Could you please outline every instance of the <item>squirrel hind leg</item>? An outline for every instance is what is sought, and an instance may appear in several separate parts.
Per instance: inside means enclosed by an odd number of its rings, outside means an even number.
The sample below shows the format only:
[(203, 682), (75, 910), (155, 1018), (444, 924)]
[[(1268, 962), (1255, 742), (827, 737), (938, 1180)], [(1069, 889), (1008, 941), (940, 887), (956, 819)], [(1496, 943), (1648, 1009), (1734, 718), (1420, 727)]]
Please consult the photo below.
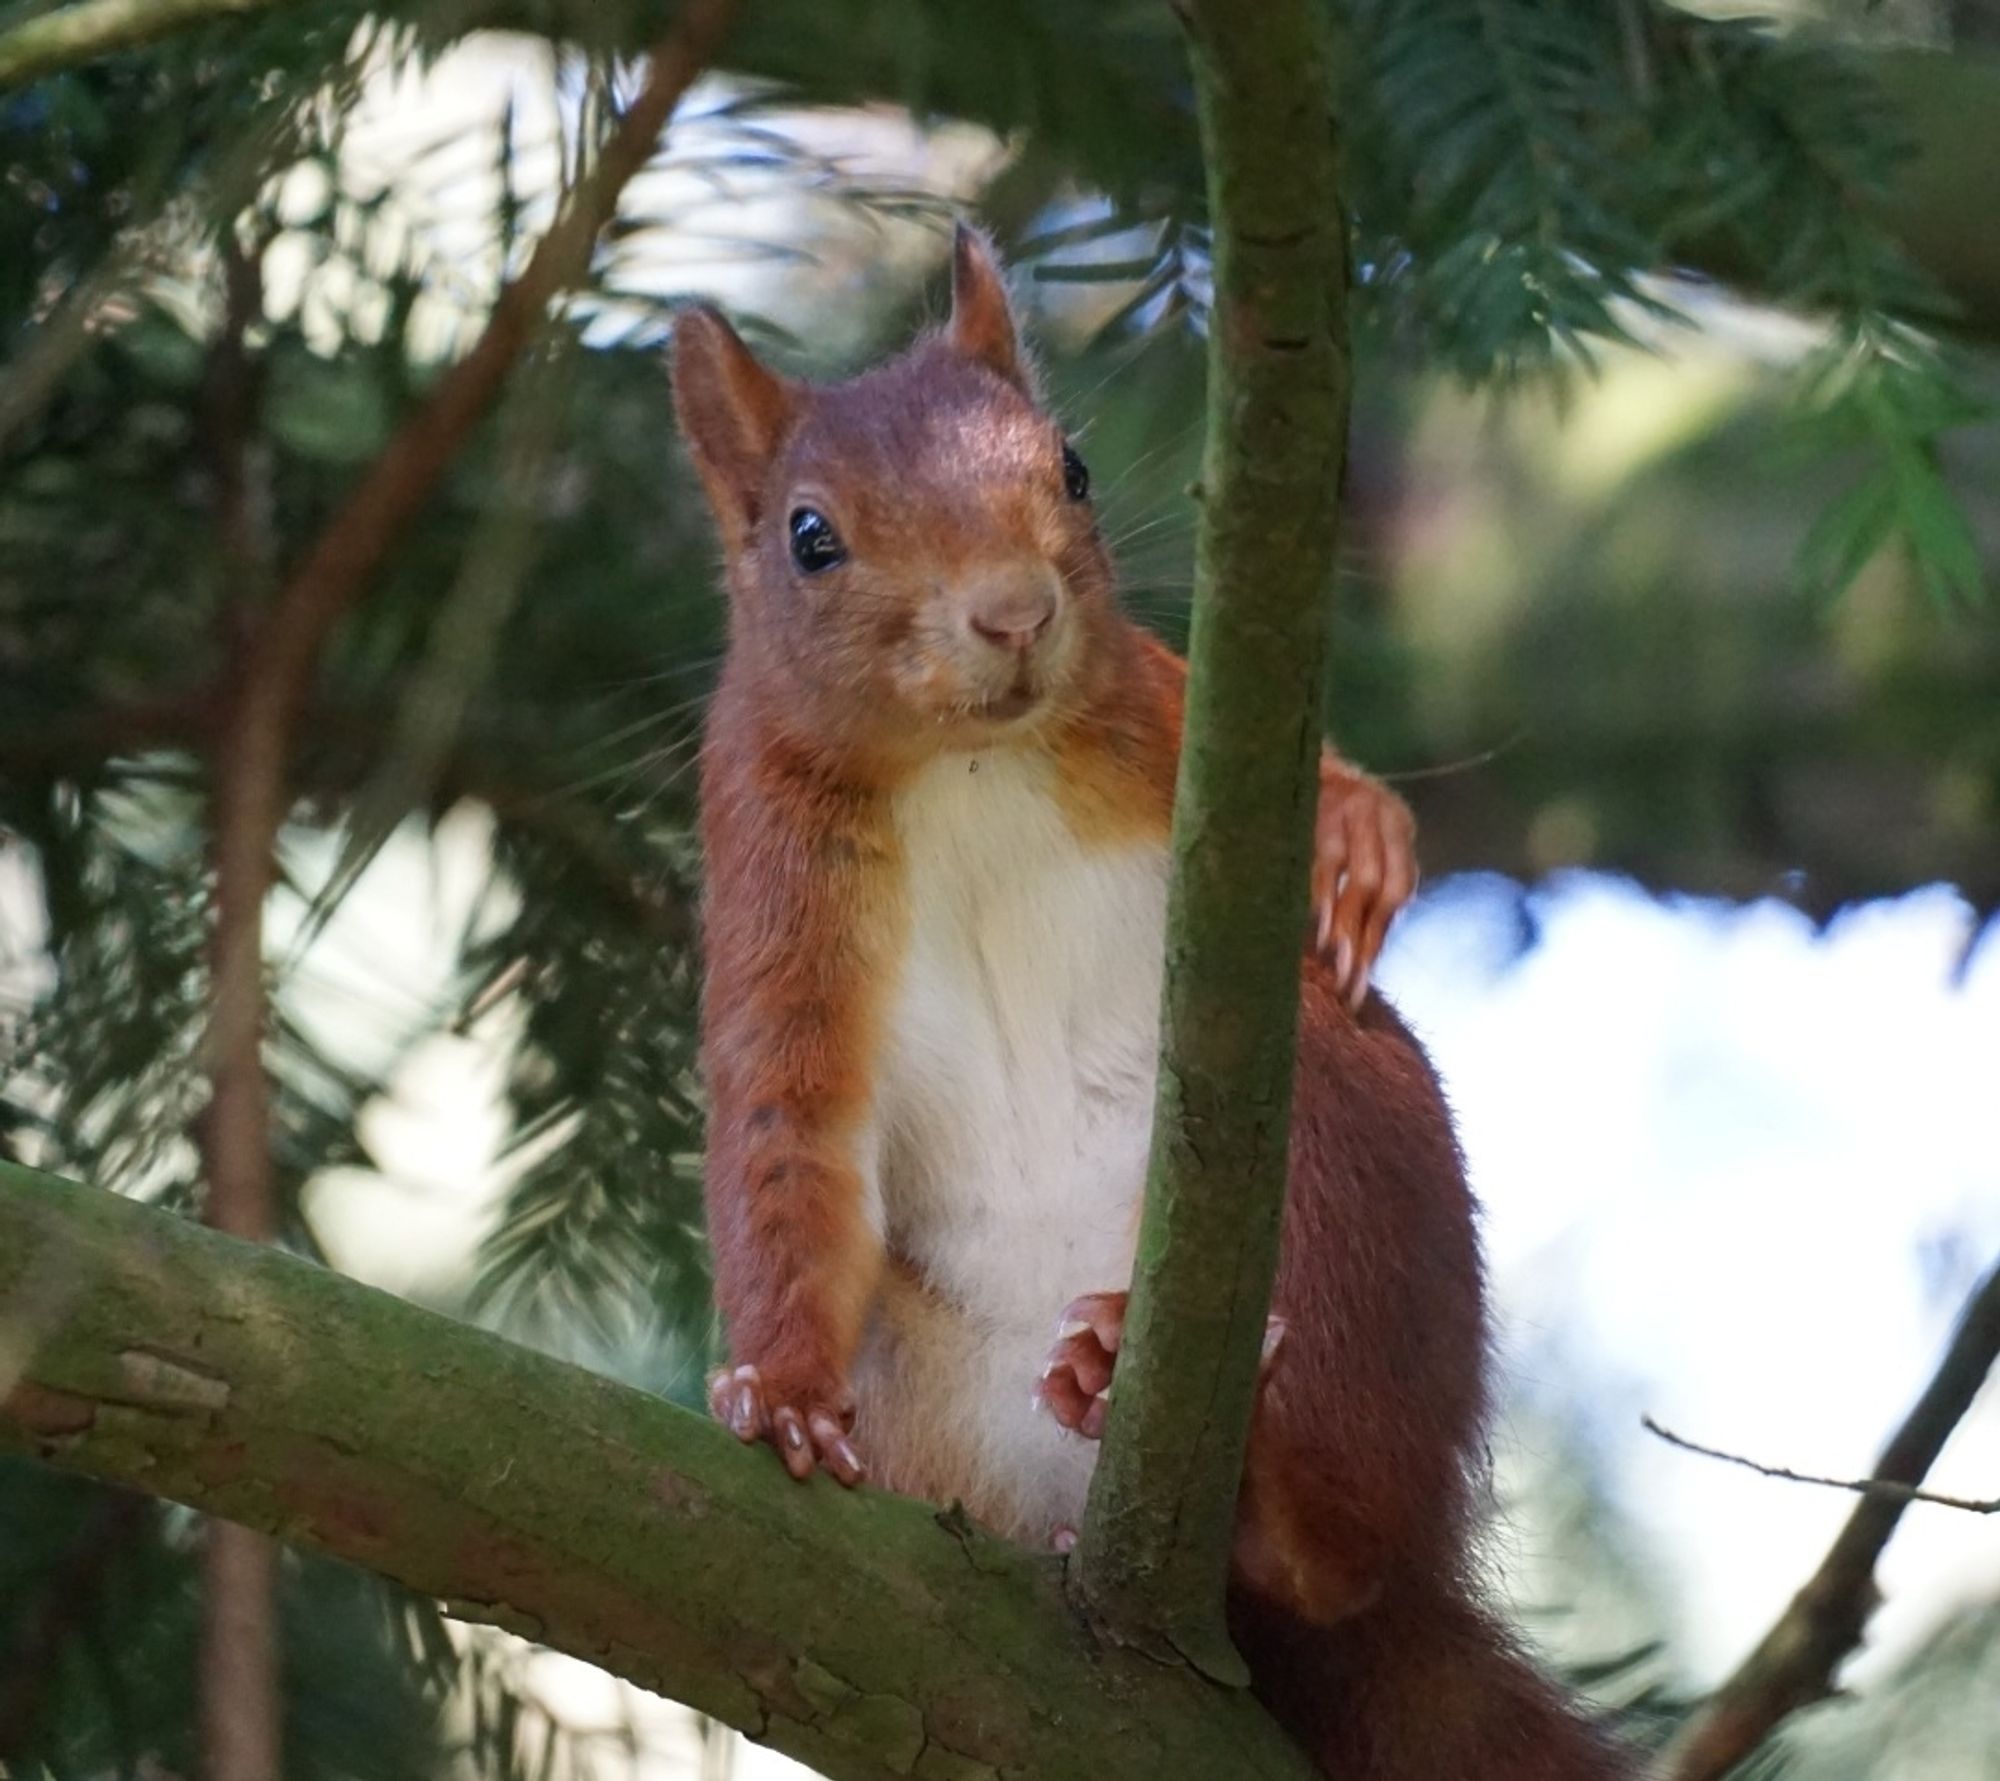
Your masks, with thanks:
[(1304, 1471), (1302, 1458), (1282, 1451), (1282, 1439), (1255, 1428), (1239, 1496), (1233, 1560), (1233, 1584), (1312, 1626), (1329, 1627), (1372, 1607), (1383, 1593), (1384, 1564), (1379, 1542), (1332, 1504)]

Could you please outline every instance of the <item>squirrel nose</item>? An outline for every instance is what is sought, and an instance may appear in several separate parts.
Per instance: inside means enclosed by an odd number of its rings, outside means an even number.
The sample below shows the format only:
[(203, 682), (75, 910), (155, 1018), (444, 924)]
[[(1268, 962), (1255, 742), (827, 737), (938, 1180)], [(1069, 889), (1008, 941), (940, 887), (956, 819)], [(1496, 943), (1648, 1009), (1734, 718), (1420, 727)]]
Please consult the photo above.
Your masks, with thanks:
[(976, 635), (996, 647), (1017, 654), (1026, 654), (1049, 627), (1056, 609), (1053, 594), (1044, 589), (1025, 589), (985, 598), (973, 606), (968, 615), (969, 626)]

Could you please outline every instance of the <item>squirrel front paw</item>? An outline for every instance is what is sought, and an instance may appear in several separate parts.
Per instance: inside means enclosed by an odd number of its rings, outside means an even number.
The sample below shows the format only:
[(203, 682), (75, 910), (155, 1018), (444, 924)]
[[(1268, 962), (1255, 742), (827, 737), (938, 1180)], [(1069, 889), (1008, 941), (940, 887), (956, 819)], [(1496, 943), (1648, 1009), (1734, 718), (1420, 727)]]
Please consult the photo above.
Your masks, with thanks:
[[(1055, 1340), (1036, 1388), (1036, 1401), (1064, 1427), (1089, 1439), (1100, 1438), (1107, 1414), (1129, 1297), (1125, 1291), (1085, 1295), (1072, 1302), (1062, 1313)], [(1286, 1332), (1285, 1319), (1274, 1314), (1267, 1319), (1259, 1379), (1260, 1388), (1268, 1381)], [(1058, 1537), (1057, 1550), (1066, 1550)]]
[(1392, 919), (1410, 898), (1418, 882), (1415, 821), (1404, 801), (1378, 781), (1328, 760), (1322, 763), (1311, 892), (1318, 952), (1332, 960), (1338, 992), (1356, 1010), (1366, 996), (1370, 975)]
[(865, 1480), (868, 1471), (851, 1437), (855, 1408), (852, 1394), (844, 1387), (790, 1380), (748, 1362), (718, 1371), (708, 1382), (711, 1412), (745, 1443), (770, 1442), (794, 1479), (804, 1480), (821, 1467), (843, 1485), (854, 1486)]

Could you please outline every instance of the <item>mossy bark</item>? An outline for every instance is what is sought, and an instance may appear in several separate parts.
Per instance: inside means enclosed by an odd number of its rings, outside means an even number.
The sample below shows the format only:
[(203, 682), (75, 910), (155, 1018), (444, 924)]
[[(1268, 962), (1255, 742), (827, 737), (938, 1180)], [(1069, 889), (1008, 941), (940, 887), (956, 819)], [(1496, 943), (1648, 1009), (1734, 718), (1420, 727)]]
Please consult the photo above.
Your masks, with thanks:
[(1242, 1677), (1221, 1618), (1234, 1505), (1275, 1261), (1282, 1204), (1316, 771), (1322, 652), (1349, 395), (1345, 213), (1337, 185), (1329, 37), (1315, 0), (1185, 0), (1215, 244), (1207, 435), (1202, 479), (1186, 722), (1175, 808), (1160, 1081), (1145, 1218), (1117, 1384), (1078, 1558), (1085, 1599), (1116, 1633), (1153, 1648), (1170, 1647), (1215, 1676)]
[(24, 21), (0, 36), (0, 90), (106, 55), (147, 43), (181, 29), (227, 15), (263, 11), (276, 0), (79, 0)]
[(690, 1704), (844, 1781), (916, 1776), (936, 1781), (1301, 1778), (1309, 1772), (1277, 1730), (1246, 1697), (1098, 1643), (1063, 1595), (1058, 1564), (981, 1534), (962, 1516), (875, 1491), (791, 1482), (766, 1448), (745, 1448), (703, 1417), (320, 1269), (97, 1190), (0, 1164), (0, 1449), (172, 1500), (344, 1559)]

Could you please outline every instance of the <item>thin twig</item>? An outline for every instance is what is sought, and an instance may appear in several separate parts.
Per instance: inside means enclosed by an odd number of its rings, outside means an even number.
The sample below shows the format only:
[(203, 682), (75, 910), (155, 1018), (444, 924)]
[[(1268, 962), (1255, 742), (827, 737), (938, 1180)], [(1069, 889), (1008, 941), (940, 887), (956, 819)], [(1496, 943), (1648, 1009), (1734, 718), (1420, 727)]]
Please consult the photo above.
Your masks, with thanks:
[[(678, 102), (718, 48), (737, 10), (737, 0), (685, 0), (671, 29), (652, 51), (647, 80), (587, 175), (537, 246), (520, 275), (503, 289), (471, 350), (438, 378), (425, 402), (397, 431), (314, 541), (265, 613), (245, 666), (232, 725), (243, 817), (239, 832), (267, 869), (287, 804), (287, 769), (303, 706), (327, 641), (423, 508), (541, 325), (550, 303), (586, 275), (596, 240), (629, 180), (646, 164)], [(240, 971), (261, 969), (261, 962), (237, 961)]]
[(268, 843), (256, 825), (256, 806), (242, 791), (258, 770), (251, 747), (233, 719), (249, 668), (249, 644), (272, 569), (274, 546), (261, 520), (251, 465), (256, 418), (256, 371), (246, 345), (246, 333), (263, 311), (263, 287), (259, 257), (242, 252), (227, 231), (222, 245), (225, 291), (225, 320), (210, 357), (203, 428), (211, 467), (218, 551), (228, 583), (222, 612), (224, 680), (234, 696), (217, 701), (223, 720), (209, 733), (210, 802), (207, 821), (213, 874), (209, 1022), (203, 1051), (212, 1089), (197, 1134), (203, 1157), (205, 1218), (217, 1228), (247, 1240), (266, 1241), (276, 1234), (268, 1135), (268, 1088), (261, 1059), (265, 1017), (262, 971), (262, 907), (271, 872)]
[(1768, 1478), (1846, 1491), (1906, 1504), (1926, 1503), (1979, 1515), (2000, 1513), (2000, 1499), (1971, 1499), (1934, 1492), (1881, 1478), (1845, 1479), (1803, 1473), (1695, 1442), (1663, 1426), (1650, 1415), (1643, 1415), (1641, 1424), (1652, 1434), (1677, 1448), (1753, 1471)]
[(2000, 1354), (2000, 1266), (1971, 1293), (1946, 1352), (1922, 1395), (1883, 1450), (1868, 1486), (1822, 1562), (1752, 1653), (1681, 1729), (1654, 1764), (1652, 1781), (1720, 1781), (1790, 1714), (1830, 1696), (1839, 1666), (1858, 1645), (1880, 1596), (1873, 1576), (1878, 1559), (1930, 1467), (1980, 1391)]

